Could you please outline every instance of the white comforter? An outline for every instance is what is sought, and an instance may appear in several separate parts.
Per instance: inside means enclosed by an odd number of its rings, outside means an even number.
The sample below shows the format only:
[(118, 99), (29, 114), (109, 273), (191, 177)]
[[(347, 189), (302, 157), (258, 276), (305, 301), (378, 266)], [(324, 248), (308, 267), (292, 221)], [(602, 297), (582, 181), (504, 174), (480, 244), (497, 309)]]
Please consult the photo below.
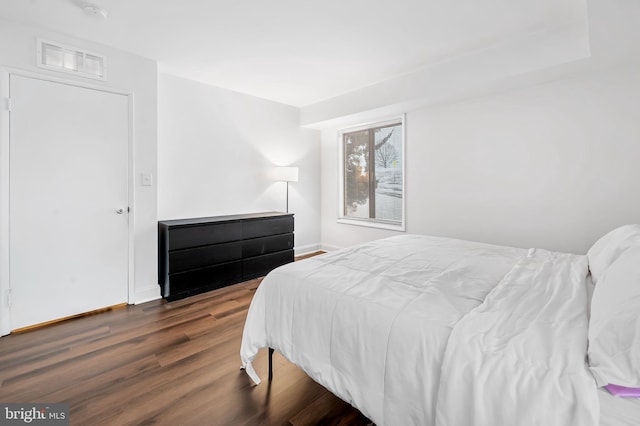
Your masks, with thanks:
[(357, 408), (378, 425), (448, 425), (455, 426), (522, 425), (595, 426), (598, 422), (598, 400), (595, 384), (585, 364), (587, 337), (586, 290), (587, 261), (585, 257), (538, 250), (524, 250), (449, 239), (412, 235), (403, 235), (356, 246), (280, 267), (269, 274), (257, 290), (247, 316), (241, 348), (241, 360), (252, 380), (260, 383), (251, 363), (260, 348), (271, 347), (305, 370), (308, 375)]

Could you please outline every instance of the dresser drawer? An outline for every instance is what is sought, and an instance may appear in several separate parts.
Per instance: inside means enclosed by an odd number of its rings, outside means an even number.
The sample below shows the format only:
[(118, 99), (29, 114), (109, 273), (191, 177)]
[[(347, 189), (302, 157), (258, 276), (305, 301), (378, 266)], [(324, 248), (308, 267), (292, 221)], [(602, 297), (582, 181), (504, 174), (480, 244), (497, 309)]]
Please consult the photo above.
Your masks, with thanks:
[(188, 290), (192, 290), (204, 288), (211, 289), (221, 287), (233, 282), (237, 282), (242, 280), (242, 261), (232, 262), (186, 272), (171, 274), (169, 278), (170, 297)]
[(277, 267), (294, 261), (294, 253), (292, 249), (275, 253), (267, 254), (243, 260), (243, 278), (246, 280), (264, 276), (273, 269)]
[(175, 250), (194, 247), (234, 241), (242, 240), (242, 223), (238, 222), (231, 222), (227, 223), (220, 223), (207, 225), (193, 226), (185, 226), (172, 228), (169, 232), (169, 250)]
[(242, 242), (233, 242), (200, 247), (192, 249), (187, 249), (169, 252), (169, 273), (171, 274), (206, 267), (217, 264), (238, 260), (242, 258), (243, 248)]
[(287, 217), (269, 218), (258, 220), (250, 220), (242, 223), (243, 228), (242, 231), (242, 235), (244, 239), (248, 239), (280, 234), (292, 233), (294, 229), (294, 224), (292, 215)]
[(250, 239), (242, 242), (242, 257), (247, 258), (276, 252), (293, 248), (294, 240), (294, 234), (283, 234), (274, 236)]

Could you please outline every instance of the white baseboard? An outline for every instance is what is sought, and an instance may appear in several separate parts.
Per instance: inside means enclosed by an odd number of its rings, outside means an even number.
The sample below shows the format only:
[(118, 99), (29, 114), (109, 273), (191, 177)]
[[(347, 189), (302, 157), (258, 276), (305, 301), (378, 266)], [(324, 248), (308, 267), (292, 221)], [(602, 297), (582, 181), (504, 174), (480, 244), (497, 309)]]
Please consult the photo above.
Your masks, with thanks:
[(159, 299), (161, 298), (160, 289), (159, 285), (153, 285), (155, 286), (148, 287), (141, 290), (136, 290), (134, 304), (139, 304)]
[(310, 244), (306, 245), (297, 247), (294, 248), (294, 252), (295, 256), (299, 256), (308, 254), (321, 250), (320, 245), (321, 244)]
[(326, 251), (333, 251), (341, 249), (342, 247), (324, 243), (321, 243), (320, 246), (321, 248), (319, 249)]

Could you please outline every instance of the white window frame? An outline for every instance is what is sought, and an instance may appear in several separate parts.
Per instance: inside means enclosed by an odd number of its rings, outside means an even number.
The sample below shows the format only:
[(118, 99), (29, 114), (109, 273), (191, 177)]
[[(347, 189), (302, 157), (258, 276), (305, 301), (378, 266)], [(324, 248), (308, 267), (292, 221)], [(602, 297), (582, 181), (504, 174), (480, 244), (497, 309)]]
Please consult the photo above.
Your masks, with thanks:
[[(37, 38), (36, 59), (36, 63), (38, 67), (45, 69), (92, 79), (96, 80), (107, 81), (107, 60), (105, 55), (100, 54), (90, 51), (54, 41), (42, 38)], [(67, 68), (50, 65), (43, 62), (42, 51), (43, 44), (46, 44), (60, 48), (65, 50), (82, 54), (83, 60), (83, 67), (77, 70), (67, 69)], [(87, 55), (102, 59), (102, 75), (95, 74), (86, 72), (84, 66)]]
[[(406, 148), (405, 137), (406, 131), (405, 114), (397, 116), (387, 117), (382, 119), (365, 123), (352, 127), (338, 130), (338, 218), (337, 223), (352, 225), (406, 232)], [(401, 156), (402, 166), (402, 207), (401, 220), (399, 224), (390, 221), (368, 218), (356, 218), (346, 216), (344, 211), (345, 201), (345, 189), (344, 148), (343, 144), (344, 134), (367, 129), (393, 124), (400, 122), (402, 130), (401, 138), (402, 150)]]

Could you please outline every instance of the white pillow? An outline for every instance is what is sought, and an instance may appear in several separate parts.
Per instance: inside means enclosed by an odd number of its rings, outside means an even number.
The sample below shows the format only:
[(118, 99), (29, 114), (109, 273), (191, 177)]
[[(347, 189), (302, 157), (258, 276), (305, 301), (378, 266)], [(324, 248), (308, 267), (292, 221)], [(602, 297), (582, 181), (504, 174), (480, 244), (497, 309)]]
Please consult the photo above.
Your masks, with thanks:
[(592, 301), (589, 328), (589, 346), (588, 353), (591, 370), (599, 386), (611, 384), (640, 389), (640, 244), (623, 252), (606, 270), (595, 287)]
[(631, 247), (640, 247), (640, 225), (636, 224), (632, 224), (619, 227), (608, 233), (595, 242), (588, 252), (587, 255), (589, 263), (589, 268), (591, 272), (593, 282), (596, 286), (599, 280), (608, 268), (623, 252)]

